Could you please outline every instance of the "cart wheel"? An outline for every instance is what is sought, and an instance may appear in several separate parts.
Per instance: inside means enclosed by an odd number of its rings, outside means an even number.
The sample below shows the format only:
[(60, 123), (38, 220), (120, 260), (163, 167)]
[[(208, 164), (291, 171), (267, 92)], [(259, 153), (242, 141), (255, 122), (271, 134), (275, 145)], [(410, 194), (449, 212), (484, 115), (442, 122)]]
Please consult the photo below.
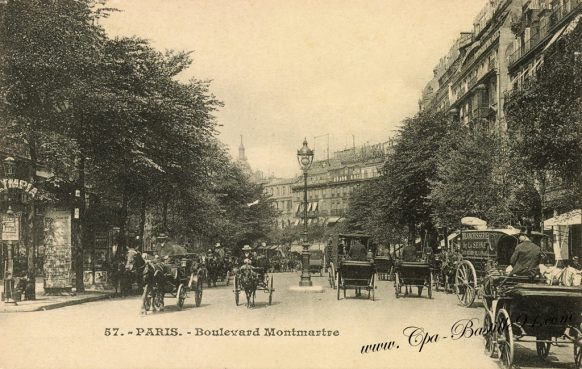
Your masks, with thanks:
[(372, 301), (375, 301), (375, 284), (374, 275), (372, 275), (372, 283), (371, 287)]
[(496, 322), (496, 326), (500, 331), (498, 332), (497, 341), (499, 349), (499, 357), (504, 368), (510, 369), (512, 365), (514, 353), (514, 339), (512, 329), (512, 324), (508, 312), (502, 307), (498, 312)]
[(433, 280), (433, 276), (431, 272), (429, 279), (430, 278), (428, 286), (428, 298), (431, 299), (432, 299), (432, 292)]
[(399, 275), (396, 271), (395, 276), (395, 294), (396, 298), (399, 298), (400, 292), (400, 286)]
[(195, 296), (195, 303), (196, 307), (199, 307), (201, 304), (203, 293), (203, 282), (201, 278), (200, 277), (197, 281)]
[(575, 368), (577, 369), (581, 369), (582, 367), (582, 345), (577, 342), (574, 342), (574, 352)]
[[(551, 343), (545, 342), (536, 342), (536, 348), (538, 356), (541, 360), (542, 360), (546, 359), (549, 354)], [(546, 338), (539, 337), (536, 337), (536, 339), (541, 340)]]
[(239, 304), (239, 296), (240, 292), (239, 285), (238, 277), (239, 276), (235, 275), (234, 280), (234, 286), (235, 302), (237, 307)]
[(335, 267), (333, 263), (330, 263), (330, 267), (328, 269), (330, 283), (330, 287), (335, 289), (337, 286), (336, 272)]
[(152, 307), (152, 302), (151, 290), (148, 283), (143, 287), (143, 291), (141, 303), (141, 313), (143, 314), (147, 314), (147, 313)]
[(273, 287), (273, 276), (271, 276), (270, 279), (269, 297), (268, 303), (269, 307), (272, 303), (272, 295), (274, 290)]
[(458, 266), (455, 275), (455, 292), (461, 304), (466, 307), (470, 307), (473, 303), (476, 297), (476, 273), (472, 263), (464, 259)]
[(495, 330), (493, 324), (493, 314), (487, 310), (485, 313), (483, 327), (485, 343), (485, 349), (487, 353), (490, 357), (496, 357), (496, 341)]
[[(341, 284), (340, 276), (338, 271), (336, 275), (336, 280), (337, 296), (337, 300), (340, 300), (340, 292), (342, 287)], [(345, 291), (344, 292), (345, 294)]]
[(184, 302), (186, 297), (186, 293), (185, 286), (182, 284), (180, 284), (176, 295), (177, 299), (177, 305), (180, 310), (183, 308)]
[(224, 285), (228, 286), (230, 283), (230, 271), (227, 271), (225, 279), (226, 280), (226, 284)]
[(164, 292), (158, 290), (153, 292), (153, 307), (155, 311), (162, 311), (164, 308)]

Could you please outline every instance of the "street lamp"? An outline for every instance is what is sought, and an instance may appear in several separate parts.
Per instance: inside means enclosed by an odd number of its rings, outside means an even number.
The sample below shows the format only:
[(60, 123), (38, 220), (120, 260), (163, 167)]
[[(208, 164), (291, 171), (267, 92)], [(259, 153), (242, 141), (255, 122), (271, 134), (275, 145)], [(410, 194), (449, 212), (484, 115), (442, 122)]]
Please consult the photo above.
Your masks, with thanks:
[(312, 286), (311, 276), (309, 270), (309, 261), (310, 257), (309, 250), (309, 244), (307, 238), (308, 234), (307, 217), (307, 181), (308, 171), (313, 163), (314, 153), (315, 152), (308, 147), (307, 139), (304, 139), (303, 146), (297, 153), (298, 162), (303, 171), (304, 181), (304, 200), (303, 217), (304, 223), (302, 261), (302, 272), (299, 286), (303, 287)]
[[(16, 303), (13, 295), (14, 293), (14, 285), (13, 266), (12, 243), (10, 240), (6, 240), (7, 246), (6, 261), (4, 273), (4, 303)], [(15, 159), (9, 156), (3, 162), (4, 171), (6, 179), (14, 177)], [(5, 222), (10, 222), (10, 220), (15, 215), (11, 207), (11, 199), (9, 186), (6, 186), (7, 196), (7, 206)], [(1, 225), (4, 229), (4, 224)]]

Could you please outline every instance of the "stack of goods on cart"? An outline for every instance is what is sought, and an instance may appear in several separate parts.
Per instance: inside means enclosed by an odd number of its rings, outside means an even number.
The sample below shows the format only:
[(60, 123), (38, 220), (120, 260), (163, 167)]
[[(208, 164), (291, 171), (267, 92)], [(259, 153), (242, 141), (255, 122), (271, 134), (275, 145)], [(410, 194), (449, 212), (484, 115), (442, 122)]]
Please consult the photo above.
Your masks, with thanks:
[(544, 265), (540, 265), (540, 269), (541, 275), (545, 278), (548, 285), (552, 285), (571, 286), (577, 287), (581, 286), (582, 278), (582, 268), (576, 263), (572, 266), (567, 266), (563, 268), (556, 266), (548, 267)]

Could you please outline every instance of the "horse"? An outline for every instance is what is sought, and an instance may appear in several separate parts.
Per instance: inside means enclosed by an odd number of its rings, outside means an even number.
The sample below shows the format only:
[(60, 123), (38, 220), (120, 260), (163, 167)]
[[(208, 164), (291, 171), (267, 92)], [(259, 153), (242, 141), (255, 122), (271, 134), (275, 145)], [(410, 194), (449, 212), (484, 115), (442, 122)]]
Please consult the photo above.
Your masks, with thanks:
[(206, 257), (207, 280), (208, 287), (211, 287), (211, 283), (215, 288), (219, 276), (222, 276), (224, 271), (224, 263), (221, 259), (214, 256)]
[(247, 302), (246, 307), (250, 308), (255, 306), (255, 299), (256, 291), (259, 281), (259, 277), (257, 273), (250, 267), (244, 267), (244, 266), (240, 268), (239, 273), (240, 286), (245, 292)]
[(133, 248), (128, 249), (126, 257), (125, 270), (123, 277), (125, 277), (131, 291), (132, 283), (137, 283), (138, 287), (138, 291), (141, 292), (143, 288), (143, 281), (142, 274), (146, 263), (143, 258), (141, 253)]
[(143, 302), (141, 309), (142, 314), (147, 314), (147, 310), (162, 311), (164, 308), (165, 278), (163, 266), (151, 261), (145, 261), (141, 278), (141, 282), (144, 284), (143, 293)]

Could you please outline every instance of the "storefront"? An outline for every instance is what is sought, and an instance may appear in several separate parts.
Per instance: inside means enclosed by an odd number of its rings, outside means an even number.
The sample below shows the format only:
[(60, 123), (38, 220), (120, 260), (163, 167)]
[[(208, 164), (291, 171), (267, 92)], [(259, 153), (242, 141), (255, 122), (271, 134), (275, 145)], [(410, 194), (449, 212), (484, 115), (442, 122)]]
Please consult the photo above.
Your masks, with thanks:
[(575, 256), (582, 259), (582, 209), (577, 209), (569, 212), (558, 215), (545, 221), (544, 226), (545, 230), (551, 230), (553, 234), (554, 250), (557, 260), (566, 260), (571, 259)]

